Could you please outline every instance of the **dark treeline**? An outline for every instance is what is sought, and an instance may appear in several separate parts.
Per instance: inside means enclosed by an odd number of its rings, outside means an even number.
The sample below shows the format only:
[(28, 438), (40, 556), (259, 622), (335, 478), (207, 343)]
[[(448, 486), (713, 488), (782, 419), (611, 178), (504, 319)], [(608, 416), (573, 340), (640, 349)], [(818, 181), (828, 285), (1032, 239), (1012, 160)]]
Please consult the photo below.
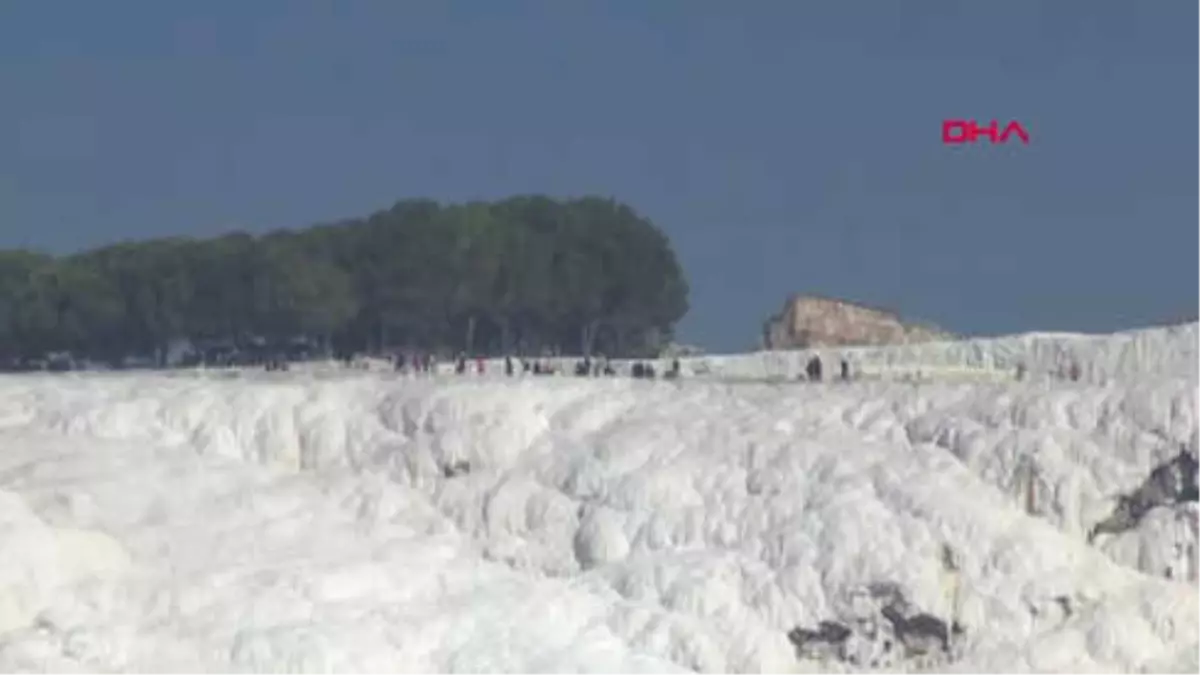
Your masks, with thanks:
[(475, 354), (534, 353), (641, 355), (655, 352), (672, 337), (673, 326), (687, 311), (688, 288), (669, 241), (657, 227), (628, 207), (612, 200), (590, 197), (564, 201), (532, 196), (446, 206), (429, 200), (407, 200), (365, 218), (258, 236), (236, 233), (209, 239), (175, 238), (123, 243), (60, 258), (24, 251), (0, 251), (0, 358), (36, 358), (51, 351), (112, 363), (132, 354), (163, 354), (166, 346), (181, 339), (235, 344), (307, 338), (337, 354), (405, 349)]

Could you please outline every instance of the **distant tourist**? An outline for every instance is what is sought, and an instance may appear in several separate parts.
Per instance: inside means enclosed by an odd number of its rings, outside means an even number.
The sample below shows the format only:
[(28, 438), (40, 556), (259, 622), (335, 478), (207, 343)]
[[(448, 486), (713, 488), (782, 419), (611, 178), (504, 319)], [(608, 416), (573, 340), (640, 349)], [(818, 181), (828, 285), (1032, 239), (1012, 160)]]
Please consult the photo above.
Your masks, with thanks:
[(510, 355), (506, 355), (504, 361), (504, 365), (505, 375), (511, 377), (514, 375), (514, 363)]
[(457, 358), (455, 366), (455, 370), (456, 374), (461, 375), (465, 374), (466, 370), (466, 366), (467, 360), (465, 354), (460, 352)]
[(680, 377), (681, 371), (681, 365), (679, 359), (675, 358), (672, 362), (671, 369), (663, 376), (667, 379), (676, 379)]
[(850, 381), (850, 366), (848, 361), (844, 358), (840, 362), (841, 370), (840, 374), (843, 381)]
[(809, 381), (820, 382), (822, 378), (822, 365), (819, 357), (813, 356), (808, 362), (806, 368), (806, 373)]

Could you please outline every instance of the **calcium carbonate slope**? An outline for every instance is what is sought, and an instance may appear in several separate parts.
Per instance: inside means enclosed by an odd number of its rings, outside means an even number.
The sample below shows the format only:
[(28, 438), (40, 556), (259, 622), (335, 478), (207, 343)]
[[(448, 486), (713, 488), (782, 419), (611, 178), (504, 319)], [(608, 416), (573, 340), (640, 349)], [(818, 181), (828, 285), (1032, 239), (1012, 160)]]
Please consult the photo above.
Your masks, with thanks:
[[(1113, 334), (1031, 333), (999, 337), (888, 346), (830, 347), (801, 350), (758, 351), (753, 353), (681, 357), (679, 361), (684, 375), (727, 380), (794, 380), (801, 377), (809, 360), (815, 356), (823, 360), (827, 376), (837, 375), (839, 362), (845, 358), (859, 375), (889, 380), (921, 374), (922, 379), (942, 380), (1001, 381), (1014, 379), (1018, 366), (1023, 365), (1030, 379), (1039, 380), (1060, 375), (1072, 364), (1079, 364), (1083, 381), (1095, 383), (1145, 378), (1194, 376), (1200, 366), (1200, 323), (1136, 330)], [(564, 373), (570, 373), (578, 358), (546, 359)], [(381, 359), (362, 363), (374, 370), (391, 370), (391, 364)], [(492, 373), (502, 370), (503, 359), (487, 359), (484, 366)], [(649, 359), (662, 373), (671, 365), (668, 359)], [(616, 369), (626, 374), (632, 362), (615, 362)], [(439, 366), (442, 374), (452, 373), (452, 364), (444, 363)], [(317, 370), (331, 371), (331, 365)]]
[[(1135, 531), (1088, 546), (1084, 533), (1155, 466), (1197, 436), (1194, 327), (1086, 341), (1093, 367), (1130, 382), (961, 384), (729, 385), (718, 382), (475, 378), (406, 379), (388, 375), (247, 374), (222, 378), (166, 375), (0, 378), (0, 669), (13, 670), (563, 671), (787, 671), (843, 668), (846, 664), (798, 662), (786, 631), (842, 615), (867, 583), (892, 582), (920, 609), (966, 627), (952, 661), (925, 665), (959, 670), (1197, 670), (1197, 613), (1193, 534), (1160, 511)], [(1030, 337), (1021, 358), (1053, 359)], [(954, 550), (959, 570), (946, 571), (942, 548)], [(1176, 549), (1191, 542), (1193, 559), (1180, 559)], [(880, 662), (879, 667), (917, 667), (911, 662)]]
[(1137, 330), (1108, 335), (1093, 335), (1062, 333), (1033, 333), (1010, 336), (882, 347), (854, 347), (785, 351), (765, 351), (748, 354), (696, 357), (685, 360), (690, 370), (725, 376), (794, 378), (800, 375), (809, 359), (816, 355), (827, 361), (827, 372), (844, 357), (868, 373), (925, 369), (934, 372), (939, 370), (996, 371), (1011, 376), (1022, 363), (1031, 375), (1055, 373), (1072, 362), (1080, 364), (1084, 379), (1095, 383), (1115, 379), (1195, 375), (1199, 362), (1197, 356), (1200, 343), (1200, 324), (1192, 323), (1177, 326)]

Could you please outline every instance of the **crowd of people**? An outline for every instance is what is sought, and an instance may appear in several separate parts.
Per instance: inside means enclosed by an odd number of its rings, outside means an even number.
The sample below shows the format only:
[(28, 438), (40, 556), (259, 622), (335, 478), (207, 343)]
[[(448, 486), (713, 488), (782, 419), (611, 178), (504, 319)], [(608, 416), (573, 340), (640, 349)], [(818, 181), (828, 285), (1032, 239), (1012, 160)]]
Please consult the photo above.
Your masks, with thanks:
[[(806, 364), (805, 370), (806, 380), (814, 382), (819, 382), (823, 380), (824, 370), (820, 357), (813, 355)], [(848, 381), (853, 377), (849, 361), (844, 358), (840, 362), (840, 371), (839, 375), (841, 380)]]
[[(506, 355), (498, 366), (505, 376), (513, 377), (519, 375), (546, 376), (561, 374), (562, 358), (530, 358)], [(396, 352), (387, 358), (395, 371), (408, 374), (435, 374), (438, 370), (439, 360), (432, 354)], [(621, 374), (610, 360), (601, 355), (597, 357), (584, 357), (575, 362), (572, 373), (578, 377), (588, 377), (617, 376)], [(488, 373), (489, 360), (481, 356), (471, 357), (461, 351), (453, 361), (453, 371), (455, 375), (482, 374)], [(653, 362), (646, 361), (635, 361), (629, 366), (628, 375), (635, 379), (656, 379), (660, 376)], [(820, 357), (814, 356), (806, 363), (804, 379), (811, 382), (823, 381), (824, 369)], [(661, 374), (662, 379), (673, 380), (682, 376), (681, 361), (676, 358), (671, 360), (670, 367)], [(847, 382), (853, 378), (850, 364), (845, 358), (840, 361), (840, 379)], [(286, 364), (267, 363), (267, 370), (286, 370)], [(353, 365), (353, 359), (349, 359), (346, 365)]]
[[(560, 359), (516, 357), (507, 354), (498, 366), (506, 376), (513, 377), (518, 375), (547, 376), (560, 374), (561, 363)], [(438, 369), (438, 360), (431, 354), (418, 354), (395, 353), (389, 359), (395, 371), (412, 374), (434, 374)], [(575, 362), (572, 373), (578, 377), (590, 377), (615, 376), (619, 374), (613, 363), (603, 355), (596, 357), (584, 357)], [(453, 362), (453, 372), (457, 375), (477, 374), (482, 375), (488, 372), (489, 360), (482, 357), (469, 357), (464, 353), (458, 353)], [(630, 367), (629, 375), (636, 379), (656, 379), (658, 375), (654, 365), (648, 362), (635, 361)], [(682, 373), (679, 359), (673, 359), (669, 370), (663, 374), (663, 379), (675, 379)]]
[[(461, 352), (451, 359), (439, 358), (432, 353), (409, 351), (398, 351), (382, 358), (396, 371), (411, 374), (453, 373), (459, 375), (480, 375), (488, 373), (489, 368), (510, 377), (522, 375), (543, 376), (565, 374), (579, 376), (626, 376), (635, 379), (675, 379), (683, 376), (680, 358), (671, 358), (662, 372), (658, 371), (665, 359), (629, 360), (613, 361), (602, 355), (576, 358), (573, 364), (569, 358), (555, 355), (533, 356), (506, 355), (501, 358), (474, 356)], [(813, 383), (830, 382), (851, 382), (863, 379), (889, 379), (921, 381), (938, 378), (939, 369), (935, 366), (928, 370), (902, 363), (896, 364), (890, 369), (884, 363), (869, 371), (851, 359), (851, 354), (826, 353), (810, 355), (793, 378), (797, 381)], [(1077, 357), (1064, 356), (1054, 368), (1031, 371), (1023, 361), (1010, 372), (1019, 382), (1034, 375), (1079, 383), (1089, 377)], [(698, 376), (712, 375), (713, 363), (701, 358), (691, 362), (688, 373)], [(367, 368), (366, 360), (341, 355), (348, 367)], [(267, 369), (287, 370), (286, 363), (268, 364)], [(776, 367), (786, 369), (786, 365), (779, 363)]]
[[(561, 374), (559, 360), (517, 357), (506, 355), (502, 363), (503, 373), (507, 376), (526, 375), (541, 376)], [(595, 357), (583, 357), (574, 364), (573, 375), (580, 377), (615, 376), (619, 374), (611, 361), (603, 356)], [(436, 368), (436, 362), (431, 355), (415, 356), (397, 354), (391, 358), (396, 371), (408, 373), (432, 373)], [(454, 361), (454, 373), (458, 375), (477, 374), (487, 374), (488, 360), (482, 357), (469, 358), (465, 353), (459, 353)], [(652, 362), (634, 361), (630, 366), (628, 374), (635, 379), (657, 379), (660, 375)], [(807, 362), (804, 379), (813, 382), (820, 382), (823, 378), (823, 366), (820, 357), (814, 356)], [(662, 373), (662, 379), (678, 379), (682, 373), (680, 359), (672, 359), (669, 369)], [(851, 366), (845, 358), (840, 361), (840, 379), (846, 381), (852, 379)]]
[[(576, 361), (572, 370), (576, 377), (594, 377), (627, 375), (635, 379), (656, 379), (660, 377), (654, 363), (647, 361), (634, 361), (626, 372), (619, 372), (612, 362), (602, 355), (595, 357), (583, 357)], [(520, 375), (545, 376), (561, 374), (564, 360), (560, 358), (533, 358), (507, 355), (495, 367), (500, 368), (505, 376), (514, 377)], [(433, 354), (396, 353), (388, 358), (395, 371), (412, 374), (435, 374), (438, 370), (439, 361)], [(490, 360), (480, 356), (472, 357), (460, 352), (453, 361), (453, 371), (456, 375), (487, 374)], [(821, 358), (815, 355), (806, 362), (801, 381), (821, 382), (826, 378), (825, 367)], [(1052, 375), (1060, 379), (1078, 382), (1083, 378), (1079, 362), (1072, 360)], [(859, 375), (845, 357), (839, 361), (838, 381), (849, 381), (857, 379)], [(660, 375), (662, 379), (678, 379), (682, 374), (680, 359), (671, 359), (669, 368)], [(287, 370), (287, 362), (279, 360), (271, 360), (266, 363), (267, 370)], [(1024, 380), (1029, 376), (1025, 364), (1018, 364), (1016, 371), (1016, 380)]]

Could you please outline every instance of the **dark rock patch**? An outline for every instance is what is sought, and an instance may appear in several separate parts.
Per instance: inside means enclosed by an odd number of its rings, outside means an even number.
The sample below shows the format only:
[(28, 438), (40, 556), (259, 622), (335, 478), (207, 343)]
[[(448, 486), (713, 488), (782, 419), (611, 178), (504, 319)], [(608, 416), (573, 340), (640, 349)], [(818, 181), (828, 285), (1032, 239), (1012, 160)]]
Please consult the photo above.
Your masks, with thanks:
[(458, 461), (443, 465), (442, 470), (443, 475), (446, 479), (450, 479), (470, 473), (471, 469), (470, 463), (465, 460)]
[(1092, 543), (1099, 534), (1117, 534), (1136, 528), (1146, 514), (1155, 508), (1190, 502), (1197, 502), (1198, 498), (1197, 477), (1198, 465), (1196, 457), (1185, 448), (1170, 460), (1155, 467), (1143, 483), (1131, 493), (1117, 496), (1117, 505), (1109, 516), (1095, 525), (1088, 535), (1088, 542)]
[(899, 585), (887, 581), (868, 584), (857, 593), (858, 597), (866, 596), (873, 609), (837, 620), (821, 620), (814, 629), (798, 625), (787, 633), (788, 640), (795, 646), (797, 658), (829, 662), (834, 661), (856, 667), (866, 665), (891, 668), (928, 667), (932, 664), (952, 662), (954, 655), (954, 645), (967, 631), (956, 621), (948, 622), (929, 613), (914, 610)]

